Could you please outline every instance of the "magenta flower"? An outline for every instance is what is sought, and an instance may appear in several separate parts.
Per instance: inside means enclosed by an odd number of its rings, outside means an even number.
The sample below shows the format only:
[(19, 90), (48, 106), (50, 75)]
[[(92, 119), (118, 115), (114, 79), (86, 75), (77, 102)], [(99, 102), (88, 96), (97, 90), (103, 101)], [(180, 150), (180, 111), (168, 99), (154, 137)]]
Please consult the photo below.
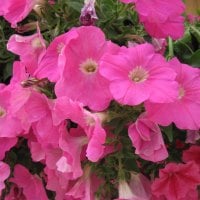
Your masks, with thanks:
[(57, 125), (66, 119), (69, 119), (78, 124), (84, 131), (84, 136), (86, 136), (87, 140), (86, 144), (87, 144), (86, 156), (87, 156), (89, 160), (93, 162), (97, 162), (104, 154), (106, 135), (106, 131), (104, 129), (101, 124), (101, 122), (98, 116), (84, 109), (80, 103), (72, 101), (72, 100), (65, 97), (59, 97), (55, 102), (54, 110), (53, 114), (53, 118), (55, 125)]
[(151, 36), (158, 38), (165, 38), (169, 36), (173, 38), (173, 39), (177, 39), (183, 36), (184, 30), (184, 17), (180, 16), (182, 15), (185, 9), (185, 6), (181, 0), (150, 0), (152, 1), (146, 0), (121, 0), (121, 2), (128, 3), (135, 3), (135, 8), (139, 15), (140, 22), (142, 22), (143, 23), (146, 30)]
[(140, 116), (135, 123), (130, 125), (128, 129), (128, 133), (134, 147), (136, 148), (135, 153), (139, 155), (141, 158), (154, 162), (162, 161), (168, 157), (168, 153), (165, 146), (162, 136), (162, 134), (158, 125), (151, 121), (147, 118)]
[(160, 38), (164, 38), (168, 36), (172, 37), (173, 39), (177, 39), (183, 36), (184, 30), (184, 17), (181, 16), (186, 8), (181, 0), (150, 0), (152, 1), (146, 0), (140, 0), (136, 2), (136, 10), (139, 14), (140, 21), (144, 24), (145, 28), (150, 35), (154, 37)]
[(69, 42), (75, 38), (79, 36), (78, 35), (76, 31), (70, 31), (57, 37), (51, 42), (46, 51), (44, 55), (38, 64), (38, 68), (36, 70), (34, 74), (37, 78), (48, 78), (50, 81), (55, 82), (59, 79), (60, 75), (59, 66), (60, 66), (58, 60), (59, 62), (59, 56), (61, 55), (62, 51), (62, 50), (68, 43)]
[(8, 88), (10, 87), (8, 85), (7, 87), (0, 90), (0, 137), (4, 137), (13, 138), (17, 136), (22, 132), (22, 128), (21, 123), (18, 117), (17, 117), (12, 114), (11, 101), (11, 92), (12, 88)]
[(194, 145), (192, 146), (188, 149), (183, 152), (183, 161), (185, 162), (194, 161), (199, 167), (200, 170), (200, 146)]
[(190, 162), (186, 164), (181, 164), (171, 163), (167, 164), (163, 170), (162, 168), (159, 172), (159, 178), (155, 179), (152, 185), (152, 191), (154, 195), (158, 197), (163, 195), (165, 196), (167, 200), (185, 200), (188, 198), (184, 198), (190, 195), (188, 194), (192, 192), (198, 187), (196, 186), (200, 184), (200, 175), (198, 166), (193, 162)]
[(14, 177), (10, 179), (10, 182), (15, 183), (19, 188), (23, 188), (23, 193), (26, 198), (26, 199), (33, 200), (39, 199), (44, 200), (48, 200), (48, 198), (44, 189), (44, 187), (41, 179), (36, 175), (32, 175), (24, 166), (17, 164), (14, 169)]
[(10, 138), (4, 137), (0, 137), (0, 150), (1, 148), (0, 155), (0, 160), (3, 160), (5, 156), (5, 153), (11, 149), (17, 142), (17, 137)]
[(20, 60), (25, 63), (28, 73), (33, 74), (38, 65), (38, 63), (44, 54), (46, 50), (46, 47), (45, 42), (40, 32), (39, 28), (38, 26), (37, 33), (34, 34), (30, 36), (23, 36), (15, 34), (10, 37), (8, 42), (7, 45), (7, 49), (12, 52), (20, 56)]
[(0, 197), (1, 195), (1, 191), (5, 188), (4, 181), (8, 178), (10, 174), (10, 170), (9, 166), (5, 163), (1, 161), (0, 162)]
[[(0, 9), (0, 15), (2, 9), (2, 13), (5, 19), (10, 22), (12, 27), (14, 28), (16, 27), (18, 22), (22, 21), (31, 11), (35, 5), (40, 1), (36, 0), (4, 0), (1, 2)], [(5, 1), (5, 4), (4, 2)]]
[(85, 26), (70, 30), (77, 32), (78, 36), (77, 38), (73, 39), (67, 44), (63, 50), (62, 55), (59, 62), (63, 65), (60, 68), (62, 77), (58, 81), (55, 88), (56, 95), (59, 97), (62, 96), (66, 96), (74, 100), (81, 101), (84, 105), (89, 107), (90, 109), (98, 111), (106, 109), (112, 99), (109, 89), (109, 82), (99, 73), (100, 63), (103, 55), (107, 52), (111, 52), (116, 51), (117, 47), (113, 44), (111, 42), (107, 42), (103, 33), (100, 29), (96, 27), (91, 26), (83, 27)]
[(177, 127), (181, 129), (198, 130), (200, 127), (200, 81), (199, 70), (187, 65), (181, 63), (176, 59), (170, 60), (170, 67), (176, 71), (177, 73), (176, 81), (179, 83), (179, 94), (174, 102), (168, 103), (159, 104), (155, 103), (146, 103), (145, 105), (147, 112), (149, 118), (157, 123), (161, 125), (166, 126), (173, 122), (174, 122)]
[(177, 89), (178, 85), (174, 80), (177, 74), (171, 69), (169, 69), (168, 65), (165, 60), (161, 55), (155, 53), (152, 45), (148, 44), (142, 44), (135, 47), (127, 48), (122, 47), (120, 53), (113, 55), (107, 54), (103, 57), (103, 61), (101, 62), (100, 71), (101, 74), (110, 81), (110, 90), (115, 100), (122, 104), (133, 105), (137, 105), (147, 100), (154, 102), (164, 103), (165, 102), (172, 102), (176, 98), (177, 94)]

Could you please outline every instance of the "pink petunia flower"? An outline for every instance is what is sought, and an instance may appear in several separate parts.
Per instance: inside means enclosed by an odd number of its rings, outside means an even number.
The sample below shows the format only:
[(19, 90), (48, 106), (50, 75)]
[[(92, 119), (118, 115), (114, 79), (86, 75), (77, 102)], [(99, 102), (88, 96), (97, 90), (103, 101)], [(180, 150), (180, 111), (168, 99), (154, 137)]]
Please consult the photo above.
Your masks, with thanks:
[(63, 50), (59, 61), (62, 65), (60, 67), (62, 76), (56, 84), (55, 88), (55, 92), (57, 97), (66, 96), (74, 100), (82, 102), (84, 106), (88, 106), (91, 110), (100, 111), (106, 109), (112, 99), (109, 89), (109, 82), (105, 78), (101, 76), (99, 72), (100, 64), (102, 57), (106, 52), (114, 52), (118, 50), (117, 46), (110, 42), (106, 41), (104, 34), (99, 28), (91, 26), (84, 26), (72, 29), (71, 31), (77, 31), (78, 37), (72, 40), (67, 44)]
[(169, 69), (168, 65), (165, 60), (161, 55), (155, 53), (152, 45), (148, 44), (142, 44), (134, 47), (128, 48), (122, 47), (120, 52), (116, 55), (107, 54), (103, 57), (103, 61), (101, 62), (100, 71), (101, 74), (110, 81), (110, 90), (115, 100), (122, 104), (133, 105), (137, 105), (147, 100), (154, 102), (164, 103), (165, 102), (172, 102), (177, 96), (177, 92), (176, 90), (178, 86), (174, 80), (177, 74), (171, 69)]
[(5, 156), (5, 153), (11, 149), (17, 142), (17, 137), (10, 138), (4, 137), (0, 137), (0, 150), (1, 148), (0, 155), (0, 160), (3, 160)]
[(22, 128), (21, 123), (18, 117), (17, 117), (12, 114), (11, 101), (11, 96), (12, 88), (11, 88), (8, 86), (0, 90), (0, 137), (11, 138), (13, 138), (17, 136), (22, 132)]
[(143, 23), (146, 30), (151, 36), (158, 38), (165, 38), (169, 36), (173, 38), (173, 39), (177, 39), (183, 36), (184, 30), (184, 17), (180, 15), (184, 13), (185, 7), (184, 3), (180, 0), (150, 0), (152, 1), (146, 0), (121, 0), (121, 2), (128, 3), (135, 3), (135, 10), (138, 12), (140, 21), (141, 22)]
[(136, 148), (135, 153), (138, 154), (141, 158), (154, 162), (162, 161), (168, 157), (168, 153), (165, 146), (162, 136), (162, 134), (158, 125), (146, 118), (141, 115), (134, 124), (131, 124), (128, 129), (128, 133), (134, 147)]
[(68, 182), (70, 181), (66, 180), (65, 179), (65, 184), (62, 184), (61, 178), (62, 180), (62, 175), (55, 173), (58, 171), (50, 169), (47, 166), (46, 168), (45, 166), (44, 171), (47, 176), (46, 180), (47, 182), (46, 189), (50, 190), (55, 191), (56, 195), (55, 193), (56, 197), (55, 195), (55, 200), (65, 200), (65, 194), (67, 190), (68, 186)]
[(91, 168), (92, 167), (86, 166), (84, 169), (84, 171), (83, 176), (78, 179), (79, 180), (73, 181), (70, 185), (69, 183), (69, 188), (67, 192), (65, 194), (67, 200), (73, 199), (82, 200), (95, 200), (95, 193), (102, 182), (96, 175), (92, 173)]
[(184, 162), (194, 161), (199, 167), (200, 170), (200, 146), (194, 145), (193, 144), (190, 148), (184, 151), (183, 152), (183, 158), (182, 158)]
[(147, 102), (145, 105), (147, 112), (149, 118), (157, 123), (161, 125), (166, 126), (173, 122), (174, 122), (177, 127), (181, 129), (198, 130), (200, 127), (200, 81), (199, 70), (191, 67), (190, 65), (182, 64), (175, 58), (170, 61), (170, 67), (176, 71), (177, 75), (176, 80), (179, 84), (179, 94), (175, 101), (171, 103), (153, 103)]
[(20, 56), (20, 60), (25, 63), (28, 74), (29, 72), (32, 76), (33, 73), (36, 69), (38, 65), (38, 63), (44, 54), (46, 50), (46, 47), (45, 42), (40, 32), (39, 28), (38, 26), (37, 33), (34, 34), (30, 36), (23, 36), (15, 34), (11, 36), (7, 44), (7, 49), (12, 52)]
[(48, 198), (44, 189), (44, 187), (41, 179), (36, 175), (32, 175), (26, 168), (21, 165), (17, 164), (14, 169), (14, 177), (12, 178), (10, 178), (10, 182), (15, 183), (19, 188), (23, 188), (23, 193), (26, 198), (26, 199), (31, 200), (41, 199), (42, 200), (48, 200)]
[(62, 49), (72, 40), (78, 37), (78, 35), (76, 31), (70, 31), (57, 37), (51, 42), (46, 51), (44, 55), (38, 64), (38, 68), (36, 70), (34, 74), (37, 78), (48, 78), (50, 81), (55, 82), (59, 79), (60, 75), (60, 71), (59, 67), (60, 67), (58, 60), (59, 62), (59, 57), (62, 53)]
[(66, 119), (70, 119), (72, 121), (76, 123), (84, 130), (84, 134), (87, 138), (88, 139), (88, 143), (86, 153), (87, 156), (90, 161), (95, 162), (99, 160), (102, 156), (104, 153), (105, 146), (104, 145), (106, 137), (106, 132), (102, 126), (101, 123), (100, 118), (94, 113), (92, 113), (83, 108), (82, 104), (78, 102), (73, 101), (70, 99), (66, 97), (59, 97), (55, 102), (53, 117), (55, 124), (56, 125), (57, 125), (61, 122)]
[(158, 197), (163, 195), (165, 196), (167, 200), (180, 200), (185, 199), (185, 198), (191, 191), (196, 190), (198, 184), (199, 186), (200, 182), (200, 175), (198, 166), (193, 162), (189, 162), (185, 164), (181, 164), (171, 163), (167, 164), (163, 170), (162, 168), (159, 172), (159, 178), (155, 179), (152, 185), (152, 191), (154, 195)]
[(18, 22), (22, 21), (31, 11), (33, 8), (37, 3), (43, 1), (41, 0), (2, 0), (5, 1), (5, 5), (4, 2), (0, 2), (2, 3), (0, 6), (0, 13), (2, 9), (3, 11), (3, 15), (6, 20), (12, 24), (10, 25), (14, 28), (16, 27)]
[(126, 181), (122, 180), (119, 181), (119, 198), (115, 200), (150, 200), (152, 195), (151, 194), (151, 182), (145, 176), (140, 173), (139, 174), (131, 173), (131, 178), (128, 184)]
[(10, 170), (9, 166), (5, 163), (1, 161), (0, 162), (0, 196), (1, 198), (1, 193), (4, 188), (5, 188), (4, 181), (8, 178), (10, 174)]

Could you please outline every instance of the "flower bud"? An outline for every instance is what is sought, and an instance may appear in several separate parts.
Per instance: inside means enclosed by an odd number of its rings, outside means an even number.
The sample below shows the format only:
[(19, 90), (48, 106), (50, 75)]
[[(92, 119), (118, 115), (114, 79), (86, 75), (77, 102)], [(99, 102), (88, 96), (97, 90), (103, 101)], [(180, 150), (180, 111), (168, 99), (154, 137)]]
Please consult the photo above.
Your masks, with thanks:
[(95, 0), (85, 0), (84, 6), (81, 11), (80, 19), (80, 23), (85, 26), (94, 25), (95, 22), (98, 18), (96, 14), (95, 7), (94, 8), (95, 2)]

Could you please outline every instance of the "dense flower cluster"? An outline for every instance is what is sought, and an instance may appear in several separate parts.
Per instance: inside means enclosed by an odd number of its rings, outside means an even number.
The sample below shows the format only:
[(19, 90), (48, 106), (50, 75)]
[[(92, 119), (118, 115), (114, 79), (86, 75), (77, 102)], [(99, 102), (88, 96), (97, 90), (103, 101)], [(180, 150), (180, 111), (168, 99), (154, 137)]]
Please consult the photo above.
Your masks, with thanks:
[[(156, 50), (156, 45), (147, 42), (126, 46), (121, 46), (109, 40), (99, 27), (94, 26), (94, 19), (85, 26), (75, 27), (56, 37), (48, 45), (43, 36), (37, 23), (37, 33), (28, 36), (13, 34), (7, 44), (7, 50), (18, 56), (18, 60), (13, 63), (13, 73), (9, 85), (0, 83), (0, 191), (6, 200), (17, 199), (24, 200), (49, 199), (46, 190), (55, 192), (55, 200), (92, 200), (96, 199), (141, 200), (198, 200), (197, 188), (200, 183), (200, 148), (197, 143), (199, 139), (200, 119), (200, 69), (182, 63), (176, 58), (167, 61), (160, 49)], [(182, 37), (184, 30), (184, 19), (182, 15), (185, 7), (181, 0), (121, 0), (121, 2), (134, 4), (140, 21), (154, 41), (171, 36), (174, 40)], [(39, 4), (45, 4), (41, 1), (26, 0), (22, 1), (5, 0), (0, 6), (0, 14), (14, 27), (27, 16), (29, 12)], [(180, 130), (188, 130), (186, 143), (194, 143), (184, 150), (179, 163), (169, 159), (170, 144), (166, 144), (163, 134), (163, 128), (173, 124)], [(117, 197), (107, 197), (107, 191), (101, 188), (106, 186), (106, 181), (99, 168), (107, 158), (111, 159), (113, 154), (118, 156), (118, 178), (110, 181), (118, 192)], [(24, 141), (28, 144), (32, 162), (43, 165), (39, 173), (19, 162), (13, 164), (7, 155), (15, 148), (19, 148)], [(126, 147), (125, 140), (131, 144), (130, 154), (134, 155), (135, 162), (139, 171), (129, 170), (127, 175), (121, 163), (120, 156)], [(143, 162), (160, 165), (154, 175), (143, 171)], [(89, 3), (93, 10), (95, 1), (86, 1), (82, 16), (88, 14), (86, 9)], [(121, 133), (115, 119), (119, 119), (124, 122)], [(95, 14), (95, 20), (97, 19), (95, 11), (89, 10), (89, 14)], [(117, 113), (116, 109), (122, 109), (121, 113)], [(112, 107), (117, 107), (114, 111)], [(123, 117), (123, 108), (125, 113)]]

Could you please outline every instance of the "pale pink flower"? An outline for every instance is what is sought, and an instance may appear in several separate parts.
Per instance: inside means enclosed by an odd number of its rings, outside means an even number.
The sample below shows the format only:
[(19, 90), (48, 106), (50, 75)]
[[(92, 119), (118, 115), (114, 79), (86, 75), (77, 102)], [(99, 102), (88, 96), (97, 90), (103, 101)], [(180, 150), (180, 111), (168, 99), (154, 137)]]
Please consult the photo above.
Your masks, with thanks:
[(200, 81), (199, 70), (191, 67), (191, 66), (185, 64), (181, 64), (177, 59), (170, 60), (170, 65), (171, 69), (175, 70), (177, 74), (176, 80), (179, 84), (179, 88), (178, 90), (179, 94), (174, 102), (170, 103), (151, 103), (147, 102), (145, 105), (147, 112), (149, 118), (159, 124), (167, 127), (170, 123), (174, 122), (178, 128), (183, 129), (198, 130), (200, 127)]
[(120, 52), (117, 55), (107, 54), (103, 57), (103, 61), (101, 62), (100, 71), (101, 74), (110, 81), (110, 90), (115, 100), (122, 104), (133, 105), (137, 105), (147, 100), (154, 102), (164, 103), (165, 102), (172, 102), (177, 96), (177, 90), (178, 84), (174, 81), (176, 74), (173, 70), (168, 67), (168, 64), (165, 60), (160, 54), (156, 54), (152, 45), (148, 44), (142, 44), (134, 47), (128, 48), (122, 47)]
[(20, 60), (25, 63), (27, 72), (31, 74), (35, 71), (38, 65), (38, 63), (44, 54), (46, 50), (46, 47), (45, 42), (40, 32), (39, 28), (38, 26), (37, 33), (34, 34), (30, 36), (23, 36), (15, 34), (10, 37), (8, 42), (7, 45), (7, 49), (12, 52), (20, 56)]
[(14, 168), (14, 177), (12, 178), (10, 178), (10, 182), (15, 183), (19, 188), (23, 188), (23, 193), (26, 198), (26, 199), (31, 200), (37, 200), (35, 199), (42, 200), (48, 200), (48, 198), (44, 189), (44, 187), (41, 179), (36, 175), (32, 175), (26, 168), (21, 165), (17, 164)]
[(8, 178), (10, 174), (10, 170), (9, 166), (5, 163), (1, 161), (0, 162), (0, 196), (1, 198), (1, 193), (2, 191), (5, 187), (4, 181)]
[(128, 129), (128, 133), (134, 147), (136, 148), (135, 153), (137, 154), (142, 158), (153, 162), (157, 162), (165, 159), (168, 157), (168, 153), (165, 146), (162, 136), (162, 134), (158, 125), (147, 118), (140, 116), (136, 121), (136, 122), (130, 125)]
[(138, 200), (149, 200), (152, 195), (151, 194), (151, 183), (149, 179), (142, 174), (141, 173), (135, 174), (137, 173), (131, 173), (131, 178), (129, 184), (131, 189), (136, 196), (137, 196)]
[(100, 185), (102, 181), (93, 174), (92, 175), (91, 169), (88, 165), (84, 168), (84, 172), (83, 176), (78, 179), (79, 180), (74, 181), (70, 184), (69, 185), (69, 189), (65, 194), (65, 196), (69, 198), (69, 200), (71, 199), (84, 200), (95, 200), (95, 193)]
[(128, 182), (124, 180), (120, 180), (119, 183), (118, 189), (119, 193), (119, 197), (115, 200), (150, 200), (152, 195), (151, 194), (151, 182), (145, 176), (140, 173), (139, 174), (131, 173), (131, 177), (129, 183)]
[(115, 200), (131, 200), (136, 198), (136, 196), (134, 194), (131, 190), (130, 186), (128, 185), (127, 181), (123, 180), (119, 180), (118, 191), (119, 195), (118, 199)]
[(192, 190), (196, 190), (198, 184), (199, 186), (200, 182), (200, 175), (198, 166), (193, 162), (189, 162), (185, 164), (181, 164), (171, 163), (167, 164), (163, 170), (162, 168), (159, 172), (159, 178), (155, 179), (152, 185), (152, 191), (154, 195), (158, 197), (164, 195), (167, 200), (180, 200), (185, 199), (185, 198)]
[(145, 176), (140, 173), (139, 174), (131, 173), (131, 178), (129, 182), (129, 183), (123, 180), (121, 180), (120, 179), (118, 188), (119, 192), (119, 196), (117, 200), (150, 200), (152, 195), (151, 194), (151, 182)]
[(99, 74), (100, 62), (103, 56), (106, 52), (110, 52), (117, 51), (117, 46), (110, 42), (106, 41), (104, 34), (99, 28), (91, 26), (84, 26), (72, 29), (71, 31), (77, 31), (78, 37), (70, 41), (65, 47), (62, 52), (62, 55), (60, 55), (59, 61), (62, 65), (60, 67), (62, 76), (56, 84), (55, 88), (55, 92), (58, 97), (66, 96), (74, 100), (80, 101), (86, 106), (93, 110), (100, 111), (106, 109), (112, 99), (109, 89), (109, 82), (103, 77)]

